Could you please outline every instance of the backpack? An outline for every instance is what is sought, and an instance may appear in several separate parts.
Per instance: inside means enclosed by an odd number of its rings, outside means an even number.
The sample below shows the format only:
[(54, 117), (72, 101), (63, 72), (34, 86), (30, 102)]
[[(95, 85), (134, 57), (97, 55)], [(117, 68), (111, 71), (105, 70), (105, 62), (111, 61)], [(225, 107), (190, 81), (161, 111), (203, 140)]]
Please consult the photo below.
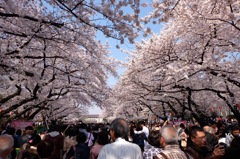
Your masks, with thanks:
[(82, 146), (77, 145), (73, 146), (74, 151), (74, 155), (73, 159), (85, 159), (89, 157), (89, 153), (90, 151), (87, 145), (85, 144), (83, 144), (87, 147), (83, 148)]

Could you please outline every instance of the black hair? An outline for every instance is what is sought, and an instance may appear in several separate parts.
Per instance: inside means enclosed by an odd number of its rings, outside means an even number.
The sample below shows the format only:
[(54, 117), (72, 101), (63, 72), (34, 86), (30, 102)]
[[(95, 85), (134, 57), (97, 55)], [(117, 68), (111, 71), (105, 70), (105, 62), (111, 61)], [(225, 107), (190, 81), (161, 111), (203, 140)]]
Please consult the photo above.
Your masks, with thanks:
[(6, 133), (10, 135), (14, 135), (15, 133), (15, 128), (13, 127), (9, 127), (6, 129)]
[(185, 126), (182, 122), (180, 125), (181, 128), (185, 128)]
[(159, 138), (160, 138), (160, 134), (159, 130), (152, 130), (154, 131), (150, 131), (148, 138), (148, 140), (149, 144), (155, 147), (158, 147), (159, 149), (160, 145)]
[(71, 127), (67, 129), (65, 133), (65, 135), (70, 137), (77, 136), (78, 131), (77, 128), (73, 127)]
[(87, 127), (88, 126), (84, 123), (80, 123), (79, 126), (80, 129), (86, 129)]
[(86, 129), (87, 132), (91, 132), (91, 130), (92, 130), (90, 126), (87, 126)]
[(16, 131), (16, 135), (17, 135), (21, 136), (22, 134), (22, 130), (21, 129), (17, 129)]
[(143, 129), (143, 127), (139, 122), (136, 127), (136, 131), (142, 131)]
[(86, 134), (82, 132), (79, 132), (76, 138), (76, 141), (79, 143), (85, 143), (85, 142), (87, 138)]
[(189, 132), (189, 136), (195, 138), (197, 134), (197, 132), (204, 132), (204, 129), (202, 127), (196, 126), (192, 126), (191, 128), (190, 126)]
[(50, 125), (49, 128), (49, 132), (51, 132), (55, 131), (60, 132), (61, 130), (60, 126), (58, 125)]
[(98, 134), (97, 143), (101, 145), (105, 145), (109, 143), (109, 141), (108, 134), (106, 132), (102, 131)]
[(237, 125), (233, 126), (232, 126), (231, 130), (234, 131), (235, 130), (239, 130), (239, 126)]

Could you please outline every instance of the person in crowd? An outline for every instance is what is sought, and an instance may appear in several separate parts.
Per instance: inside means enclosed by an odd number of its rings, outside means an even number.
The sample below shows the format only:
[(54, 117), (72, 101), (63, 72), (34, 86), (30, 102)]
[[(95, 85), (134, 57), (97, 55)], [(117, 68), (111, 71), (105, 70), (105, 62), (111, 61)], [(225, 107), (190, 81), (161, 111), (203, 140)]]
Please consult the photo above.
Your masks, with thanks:
[(149, 144), (144, 148), (143, 157), (145, 159), (153, 159), (153, 156), (155, 156), (161, 152), (163, 150), (160, 147), (160, 141), (159, 143), (160, 134), (159, 130), (152, 130), (154, 131), (150, 131), (150, 133), (148, 137), (148, 142)]
[(22, 135), (22, 130), (21, 129), (17, 129), (15, 134), (14, 137), (14, 141), (15, 141), (14, 145), (16, 153), (16, 156), (18, 154), (19, 150), (19, 146), (18, 141), (19, 139)]
[(97, 158), (99, 154), (99, 153), (103, 147), (105, 145), (109, 143), (109, 140), (108, 135), (105, 131), (101, 131), (99, 134), (97, 139), (94, 145), (91, 149), (90, 154), (90, 159), (97, 159)]
[(213, 134), (213, 130), (214, 132), (213, 128), (212, 128), (209, 126), (204, 126), (204, 129), (203, 127), (206, 137), (206, 142), (210, 145), (210, 149), (213, 149), (218, 143), (217, 137), (214, 135)]
[(63, 158), (65, 159), (66, 157), (67, 152), (70, 150), (71, 146), (73, 146), (77, 144), (76, 138), (78, 131), (78, 130), (71, 126), (71, 127), (69, 126), (65, 131), (64, 146), (63, 148), (64, 154)]
[(28, 143), (31, 137), (34, 133), (34, 130), (32, 126), (27, 126), (25, 129), (25, 135), (24, 135), (20, 137), (19, 136), (18, 142), (18, 146), (19, 148), (23, 146), (22, 145), (25, 143)]
[(144, 132), (147, 138), (149, 135), (149, 128), (147, 127), (148, 125), (144, 122), (141, 123), (141, 124), (143, 128), (142, 131), (143, 132)]
[(54, 146), (51, 156), (48, 158), (53, 159), (57, 159), (62, 158), (63, 154), (63, 147), (64, 141), (64, 137), (60, 132), (60, 127), (57, 125), (55, 125), (51, 127), (51, 132), (46, 135), (44, 140), (47, 141), (52, 142)]
[(229, 149), (227, 149), (225, 154), (222, 159), (239, 159), (240, 149), (240, 137), (238, 136), (239, 137), (235, 137), (232, 141), (230, 146)]
[(189, 130), (189, 148), (188, 146), (185, 152), (195, 159), (204, 159), (219, 158), (224, 155), (225, 151), (223, 146), (216, 146), (212, 151), (211, 148), (207, 142), (206, 139), (206, 135), (203, 129), (204, 128), (202, 128), (198, 126), (192, 126)]
[(15, 134), (15, 138), (18, 140), (22, 135), (22, 130), (21, 129), (17, 129)]
[(218, 140), (221, 138), (225, 138), (227, 133), (228, 133), (226, 128), (226, 124), (222, 122), (218, 122), (217, 124), (218, 130), (216, 134), (216, 136)]
[(142, 159), (142, 153), (140, 148), (138, 145), (128, 142), (129, 126), (126, 120), (122, 118), (118, 118), (114, 120), (113, 120), (110, 126), (110, 135), (113, 142), (104, 146), (101, 150), (99, 154), (98, 159), (118, 159), (122, 158), (127, 159)]
[(93, 145), (94, 143), (94, 137), (92, 133), (91, 127), (89, 125), (86, 129), (87, 133), (87, 138), (86, 142), (88, 145), (90, 149)]
[(227, 146), (231, 146), (230, 145), (233, 139), (240, 136), (240, 131), (239, 126), (235, 125), (237, 126), (232, 126), (231, 133), (226, 134), (226, 142)]
[(13, 149), (14, 144), (14, 140), (12, 136), (7, 134), (3, 134), (5, 135), (0, 135), (0, 158), (2, 159), (6, 159), (8, 155), (10, 155), (12, 151), (14, 148)]
[(167, 125), (163, 127), (162, 128), (160, 131), (161, 136), (160, 137), (160, 143), (163, 148), (163, 150), (158, 154), (157, 154), (155, 158), (159, 159), (163, 159), (167, 158), (172, 159), (188, 159), (189, 157), (188, 155), (184, 153), (185, 152), (181, 150), (178, 143), (178, 134), (177, 129), (170, 125)]
[(39, 134), (42, 140), (45, 139), (45, 138), (47, 134), (47, 128), (42, 128), (39, 130)]
[(218, 133), (218, 127), (216, 123), (214, 123), (216, 122), (212, 123), (210, 127), (213, 129), (213, 135), (218, 139), (217, 131)]
[(161, 128), (160, 124), (159, 123), (156, 123), (152, 124), (152, 130), (158, 130), (158, 132)]
[(29, 157), (25, 157), (27, 156), (31, 157), (32, 155), (32, 157), (37, 156), (37, 147), (38, 143), (42, 142), (41, 141), (41, 137), (39, 135), (35, 134), (33, 134), (28, 143), (23, 144), (21, 148), (20, 147), (19, 152), (17, 158), (18, 159), (24, 159)]
[(17, 147), (18, 149), (18, 141), (16, 137), (15, 136), (15, 128), (10, 126), (9, 125), (4, 133), (12, 136), (14, 140), (14, 149), (11, 153), (11, 158), (15, 159), (17, 155), (16, 151), (15, 150)]
[[(142, 127), (142, 130), (140, 131), (134, 131), (135, 134), (139, 134), (144, 133), (147, 139), (149, 135), (149, 128), (147, 127), (145, 122), (143, 121), (140, 122), (140, 123)], [(144, 140), (144, 146), (147, 146), (148, 144), (147, 140)]]
[(148, 139), (147, 138), (145, 134), (142, 130), (143, 130), (143, 126), (141, 124), (137, 124), (136, 131), (141, 133), (137, 133), (133, 135), (133, 143), (137, 144), (141, 149), (143, 153), (144, 150), (144, 141)]
[(86, 137), (88, 133), (86, 129), (87, 127), (88, 126), (84, 123), (80, 123), (79, 126), (79, 132), (81, 132), (85, 133)]
[(177, 129), (178, 132), (179, 137), (185, 130), (185, 126), (182, 122), (179, 126), (178, 131)]
[(37, 146), (37, 152), (40, 159), (49, 159), (49, 158), (51, 155), (54, 148), (54, 144), (53, 143), (49, 141), (44, 141), (44, 140), (40, 142)]
[(182, 149), (184, 149), (188, 146), (187, 145), (188, 136), (186, 132), (187, 130), (184, 124), (182, 122), (179, 126), (178, 130), (177, 128), (178, 136), (179, 136), (178, 141), (180, 145), (181, 150)]
[(136, 125), (135, 124), (131, 124), (129, 131), (128, 140), (129, 142), (133, 142), (133, 138), (135, 134), (134, 132), (136, 128)]
[[(94, 137), (94, 144), (95, 142), (98, 137), (99, 133), (101, 130), (100, 129), (100, 125), (98, 124), (94, 125), (93, 125), (92, 129), (92, 133)], [(107, 132), (106, 132), (107, 134), (109, 133)]]
[(90, 154), (90, 150), (88, 146), (85, 142), (86, 140), (86, 136), (84, 132), (79, 132), (76, 138), (77, 144), (78, 145), (71, 146), (71, 147), (66, 156), (66, 159), (71, 159), (69, 158), (74, 157), (76, 159), (89, 159)]

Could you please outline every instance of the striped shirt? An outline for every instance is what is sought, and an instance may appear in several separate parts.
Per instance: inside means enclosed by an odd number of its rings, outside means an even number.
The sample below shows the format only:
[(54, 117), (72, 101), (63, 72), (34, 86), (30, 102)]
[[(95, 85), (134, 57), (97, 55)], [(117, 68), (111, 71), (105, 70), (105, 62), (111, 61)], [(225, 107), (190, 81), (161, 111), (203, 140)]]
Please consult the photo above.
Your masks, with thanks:
[[(168, 159), (188, 159), (186, 154), (179, 148), (179, 145), (175, 144), (177, 145), (167, 145), (162, 152), (163, 153), (167, 156)], [(166, 159), (160, 154), (157, 155), (158, 159)], [(189, 157), (190, 159), (190, 156)]]

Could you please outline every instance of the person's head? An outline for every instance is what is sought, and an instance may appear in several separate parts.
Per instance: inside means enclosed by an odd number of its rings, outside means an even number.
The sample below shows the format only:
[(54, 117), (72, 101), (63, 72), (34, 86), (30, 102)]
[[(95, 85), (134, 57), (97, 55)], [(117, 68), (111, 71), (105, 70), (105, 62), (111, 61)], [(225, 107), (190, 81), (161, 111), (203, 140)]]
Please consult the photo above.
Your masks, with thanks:
[(86, 134), (82, 132), (80, 132), (77, 134), (76, 141), (79, 143), (85, 143), (85, 142), (87, 138)]
[(180, 128), (185, 129), (185, 125), (182, 123), (178, 126), (180, 126)]
[(79, 126), (80, 129), (86, 129), (87, 127), (88, 126), (84, 123), (80, 123)]
[(107, 132), (101, 131), (98, 136), (97, 141), (97, 143), (101, 145), (105, 145), (109, 143), (109, 141), (108, 134), (106, 133)]
[(87, 126), (86, 129), (87, 132), (91, 132), (92, 130), (90, 126)]
[(143, 125), (139, 123), (138, 123), (136, 127), (136, 131), (142, 131), (143, 129)]
[(203, 128), (202, 128), (198, 126), (192, 126), (189, 130), (189, 136), (192, 142), (192, 143), (201, 148), (201, 147), (205, 147), (207, 143), (206, 140), (206, 136), (204, 131)]
[(76, 128), (72, 127), (71, 127), (67, 129), (65, 133), (65, 135), (70, 137), (77, 136), (78, 130)]
[(232, 129), (232, 134), (234, 137), (238, 137), (240, 133), (239, 126), (234, 126)]
[(106, 126), (102, 126), (100, 129), (100, 130), (105, 132), (108, 133), (109, 133), (110, 130), (108, 125), (104, 125)]
[(216, 134), (218, 131), (218, 127), (216, 123), (214, 123), (210, 126), (213, 128), (214, 133), (212, 134)]
[(153, 130), (155, 131), (151, 131), (148, 137), (148, 140), (149, 144), (155, 147), (160, 147), (160, 141), (159, 143), (160, 134), (159, 130)]
[(146, 125), (144, 121), (140, 121), (139, 124), (143, 126), (145, 126)]
[(13, 137), (7, 134), (3, 134), (5, 135), (0, 135), (0, 158), (1, 158), (5, 159), (8, 155), (9, 154), (10, 154), (13, 149), (14, 141)]
[(210, 126), (206, 126), (208, 125), (204, 126), (203, 128), (205, 132), (209, 132), (210, 130)]
[(32, 126), (27, 126), (25, 129), (25, 133), (31, 135), (34, 133), (34, 130)]
[(160, 131), (161, 136), (160, 137), (160, 143), (164, 148), (167, 144), (168, 145), (178, 144), (178, 136), (177, 129), (172, 126), (168, 125), (167, 125), (163, 127), (162, 128)]
[(209, 126), (204, 126), (203, 128), (205, 132), (207, 132), (214, 135), (214, 133), (215, 133), (213, 128)]
[(15, 134), (15, 128), (13, 127), (8, 127), (6, 130), (6, 134), (13, 135)]
[(119, 138), (119, 137), (124, 139), (127, 140), (128, 140), (129, 126), (126, 120), (122, 118), (115, 118), (117, 119), (113, 120), (110, 126), (110, 134), (113, 141), (115, 141), (115, 139)]
[(53, 150), (54, 146), (52, 142), (46, 141), (44, 140), (40, 142), (37, 147), (37, 151), (40, 158), (48, 158), (51, 154)]
[(19, 136), (23, 135), (22, 134), (22, 130), (21, 129), (17, 129), (15, 134)]
[(49, 131), (52, 132), (56, 132), (54, 131), (59, 132), (61, 131), (61, 129), (59, 125), (51, 125)]

